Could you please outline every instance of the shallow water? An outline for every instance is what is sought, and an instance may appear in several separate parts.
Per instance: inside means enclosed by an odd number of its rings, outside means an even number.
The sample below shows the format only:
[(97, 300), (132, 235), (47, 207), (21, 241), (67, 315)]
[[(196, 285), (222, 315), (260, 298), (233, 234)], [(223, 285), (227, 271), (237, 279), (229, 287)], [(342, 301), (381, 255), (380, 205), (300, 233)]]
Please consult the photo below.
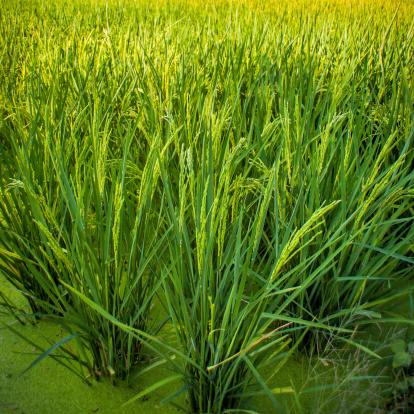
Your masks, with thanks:
[[(90, 412), (107, 413), (173, 413), (181, 411), (172, 405), (161, 406), (161, 400), (178, 390), (179, 384), (170, 383), (160, 389), (160, 395), (152, 393), (124, 407), (122, 405), (136, 394), (157, 381), (169, 375), (165, 368), (158, 367), (138, 379), (130, 387), (126, 382), (105, 377), (98, 381), (90, 378), (91, 386), (85, 383), (51, 358), (47, 358), (19, 379), (19, 374), (33, 362), (38, 351), (32, 346), (17, 336), (7, 328), (2, 327), (0, 331), (0, 412), (33, 414), (58, 413), (73, 414)], [(300, 403), (305, 412), (314, 412), (318, 409), (315, 402), (321, 406), (321, 401), (315, 400), (314, 393), (299, 393), (302, 387), (310, 388), (321, 384), (330, 377), (336, 377), (339, 382), (344, 374), (340, 361), (332, 357), (322, 361), (316, 358), (311, 359), (299, 354), (292, 356), (274, 378), (268, 384), (271, 388), (292, 386), (298, 393)], [(55, 341), (60, 339), (62, 333), (58, 325), (43, 319), (34, 327), (29, 324), (23, 326), (8, 316), (1, 316), (2, 321), (12, 323), (12, 327), (46, 349), (48, 343), (44, 337)], [(370, 384), (366, 381), (359, 381), (356, 390), (352, 391), (352, 384), (343, 385), (337, 389), (325, 393), (324, 400), (333, 400), (328, 404), (321, 408), (320, 412), (341, 412), (339, 400), (345, 396), (352, 399), (350, 393), (354, 392), (354, 398), (361, 398), (365, 388), (370, 390)], [(251, 400), (252, 408), (263, 414), (276, 412), (266, 395)], [(23, 305), (25, 301), (18, 292), (14, 291), (3, 278), (0, 282), (1, 289), (9, 296)], [(293, 394), (276, 397), (286, 411), (295, 412)], [(377, 337), (381, 331), (375, 324), (364, 328), (363, 338)], [(394, 302), (394, 311), (409, 317), (407, 303), (400, 300)], [(159, 335), (170, 344), (174, 342), (174, 332), (167, 326)], [(314, 367), (316, 373), (321, 375), (318, 381), (309, 377), (309, 367)], [(275, 366), (271, 365), (261, 372), (266, 379), (273, 371)], [(351, 360), (356, 358), (355, 349), (349, 349), (347, 354)], [(155, 303), (154, 313), (162, 313), (162, 305)], [(381, 327), (384, 333), (393, 326), (389, 324)], [(362, 405), (355, 412), (364, 412)], [(185, 404), (183, 398), (176, 403)], [(378, 371), (379, 365), (370, 371)], [(382, 360), (381, 365), (386, 365), (386, 360)], [(344, 353), (344, 360), (348, 357)]]

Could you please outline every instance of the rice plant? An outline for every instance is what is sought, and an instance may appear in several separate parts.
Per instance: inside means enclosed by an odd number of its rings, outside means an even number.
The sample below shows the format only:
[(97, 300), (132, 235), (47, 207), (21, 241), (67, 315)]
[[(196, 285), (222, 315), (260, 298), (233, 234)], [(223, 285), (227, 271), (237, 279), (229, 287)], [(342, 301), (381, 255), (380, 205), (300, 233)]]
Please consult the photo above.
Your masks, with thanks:
[[(156, 228), (157, 216), (151, 206), (151, 181), (146, 181), (138, 195), (128, 191), (125, 176), (128, 148), (134, 138), (135, 130), (132, 124), (125, 139), (124, 157), (103, 163), (98, 158), (101, 154), (92, 154), (82, 171), (71, 170), (64, 166), (62, 155), (57, 153), (56, 142), (45, 139), (45, 156), (39, 159), (50, 161), (48, 168), (56, 182), (50, 191), (44, 191), (39, 183), (47, 170), (42, 168), (28, 172), (35, 165), (30, 156), (26, 158), (27, 152), (23, 141), (23, 150), (18, 149), (19, 139), (13, 139), (15, 159), (19, 165), (19, 179), (4, 187), (5, 201), (2, 205), (2, 217), (1, 234), (4, 241), (1, 256), (6, 265), (2, 265), (3, 272), (15, 288), (23, 292), (28, 299), (35, 316), (49, 314), (72, 335), (81, 334), (78, 338), (80, 354), (70, 356), (78, 360), (96, 375), (102, 371), (123, 376), (128, 374), (132, 364), (139, 359), (142, 347), (140, 342), (116, 328), (101, 318), (67, 289), (63, 282), (85, 294), (124, 323), (150, 331), (149, 314), (152, 299), (157, 290), (157, 283), (151, 263), (155, 254), (159, 253), (160, 243), (156, 241)], [(155, 162), (148, 158), (148, 169)], [(27, 228), (20, 226), (26, 220)]]

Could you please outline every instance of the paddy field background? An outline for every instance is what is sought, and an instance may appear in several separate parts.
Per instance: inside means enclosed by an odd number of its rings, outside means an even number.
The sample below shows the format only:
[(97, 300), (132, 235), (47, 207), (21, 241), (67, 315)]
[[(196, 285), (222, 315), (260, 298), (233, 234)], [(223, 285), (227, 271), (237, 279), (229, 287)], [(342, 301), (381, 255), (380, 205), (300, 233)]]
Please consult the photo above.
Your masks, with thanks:
[(152, 1), (4, 1), (0, 10), (0, 412), (43, 413), (117, 412), (261, 413), (377, 413), (412, 412), (414, 381), (413, 301), (414, 273), (414, 6), (411, 1)]

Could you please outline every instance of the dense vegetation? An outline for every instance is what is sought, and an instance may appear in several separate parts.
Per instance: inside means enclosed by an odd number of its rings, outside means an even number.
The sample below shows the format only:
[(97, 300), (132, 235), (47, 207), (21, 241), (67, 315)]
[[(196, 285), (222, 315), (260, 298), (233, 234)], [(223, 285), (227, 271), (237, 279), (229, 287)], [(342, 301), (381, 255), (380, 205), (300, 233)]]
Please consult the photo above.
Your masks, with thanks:
[[(145, 348), (161, 357), (173, 373), (144, 393), (175, 380), (181, 386), (165, 403), (185, 392), (190, 413), (240, 412), (254, 394), (265, 393), (281, 411), (278, 395), (291, 389), (269, 389), (259, 371), (264, 364), (274, 364), (274, 376), (293, 352), (309, 352), (327, 340), (351, 343), (373, 356), (374, 351), (352, 340), (359, 325), (390, 320), (390, 316), (377, 308), (412, 291), (414, 255), (414, 58), (414, 10), (409, 1), (349, 2), (332, 1), (264, 2), (130, 1), (105, 3), (98, 1), (19, 2), (6, 0), (0, 10), (0, 272), (26, 296), (34, 317), (50, 316), (66, 330), (68, 335), (46, 351), (82, 378), (104, 372), (132, 380), (131, 369)], [(156, 324), (151, 321), (151, 303), (160, 296), (168, 318)], [(2, 293), (2, 307), (24, 323), (31, 320)], [(156, 334), (166, 324), (173, 324), (177, 344), (164, 343)]]

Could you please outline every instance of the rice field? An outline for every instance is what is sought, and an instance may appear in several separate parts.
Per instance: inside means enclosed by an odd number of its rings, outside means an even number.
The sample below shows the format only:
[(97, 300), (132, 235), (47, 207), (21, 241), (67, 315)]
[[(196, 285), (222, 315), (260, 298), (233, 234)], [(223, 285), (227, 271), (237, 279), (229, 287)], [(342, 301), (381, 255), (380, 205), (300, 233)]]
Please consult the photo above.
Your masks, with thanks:
[[(414, 6), (411, 1), (327, 0), (268, 1), (128, 0), (122, 1), (82, 0), (3, 0), (0, 11), (0, 334), (36, 351), (34, 355), (3, 354), (19, 364), (21, 377), (0, 397), (0, 411), (15, 409), (13, 398), (27, 377), (52, 361), (78, 387), (102, 390), (106, 380), (138, 387), (116, 396), (100, 412), (137, 412), (238, 413), (358, 413), (413, 412), (414, 339), (412, 329), (414, 310)], [(56, 408), (55, 389), (39, 411), (28, 403), (25, 412), (82, 412), (80, 408)], [(298, 360), (307, 360), (299, 383), (293, 367)]]

